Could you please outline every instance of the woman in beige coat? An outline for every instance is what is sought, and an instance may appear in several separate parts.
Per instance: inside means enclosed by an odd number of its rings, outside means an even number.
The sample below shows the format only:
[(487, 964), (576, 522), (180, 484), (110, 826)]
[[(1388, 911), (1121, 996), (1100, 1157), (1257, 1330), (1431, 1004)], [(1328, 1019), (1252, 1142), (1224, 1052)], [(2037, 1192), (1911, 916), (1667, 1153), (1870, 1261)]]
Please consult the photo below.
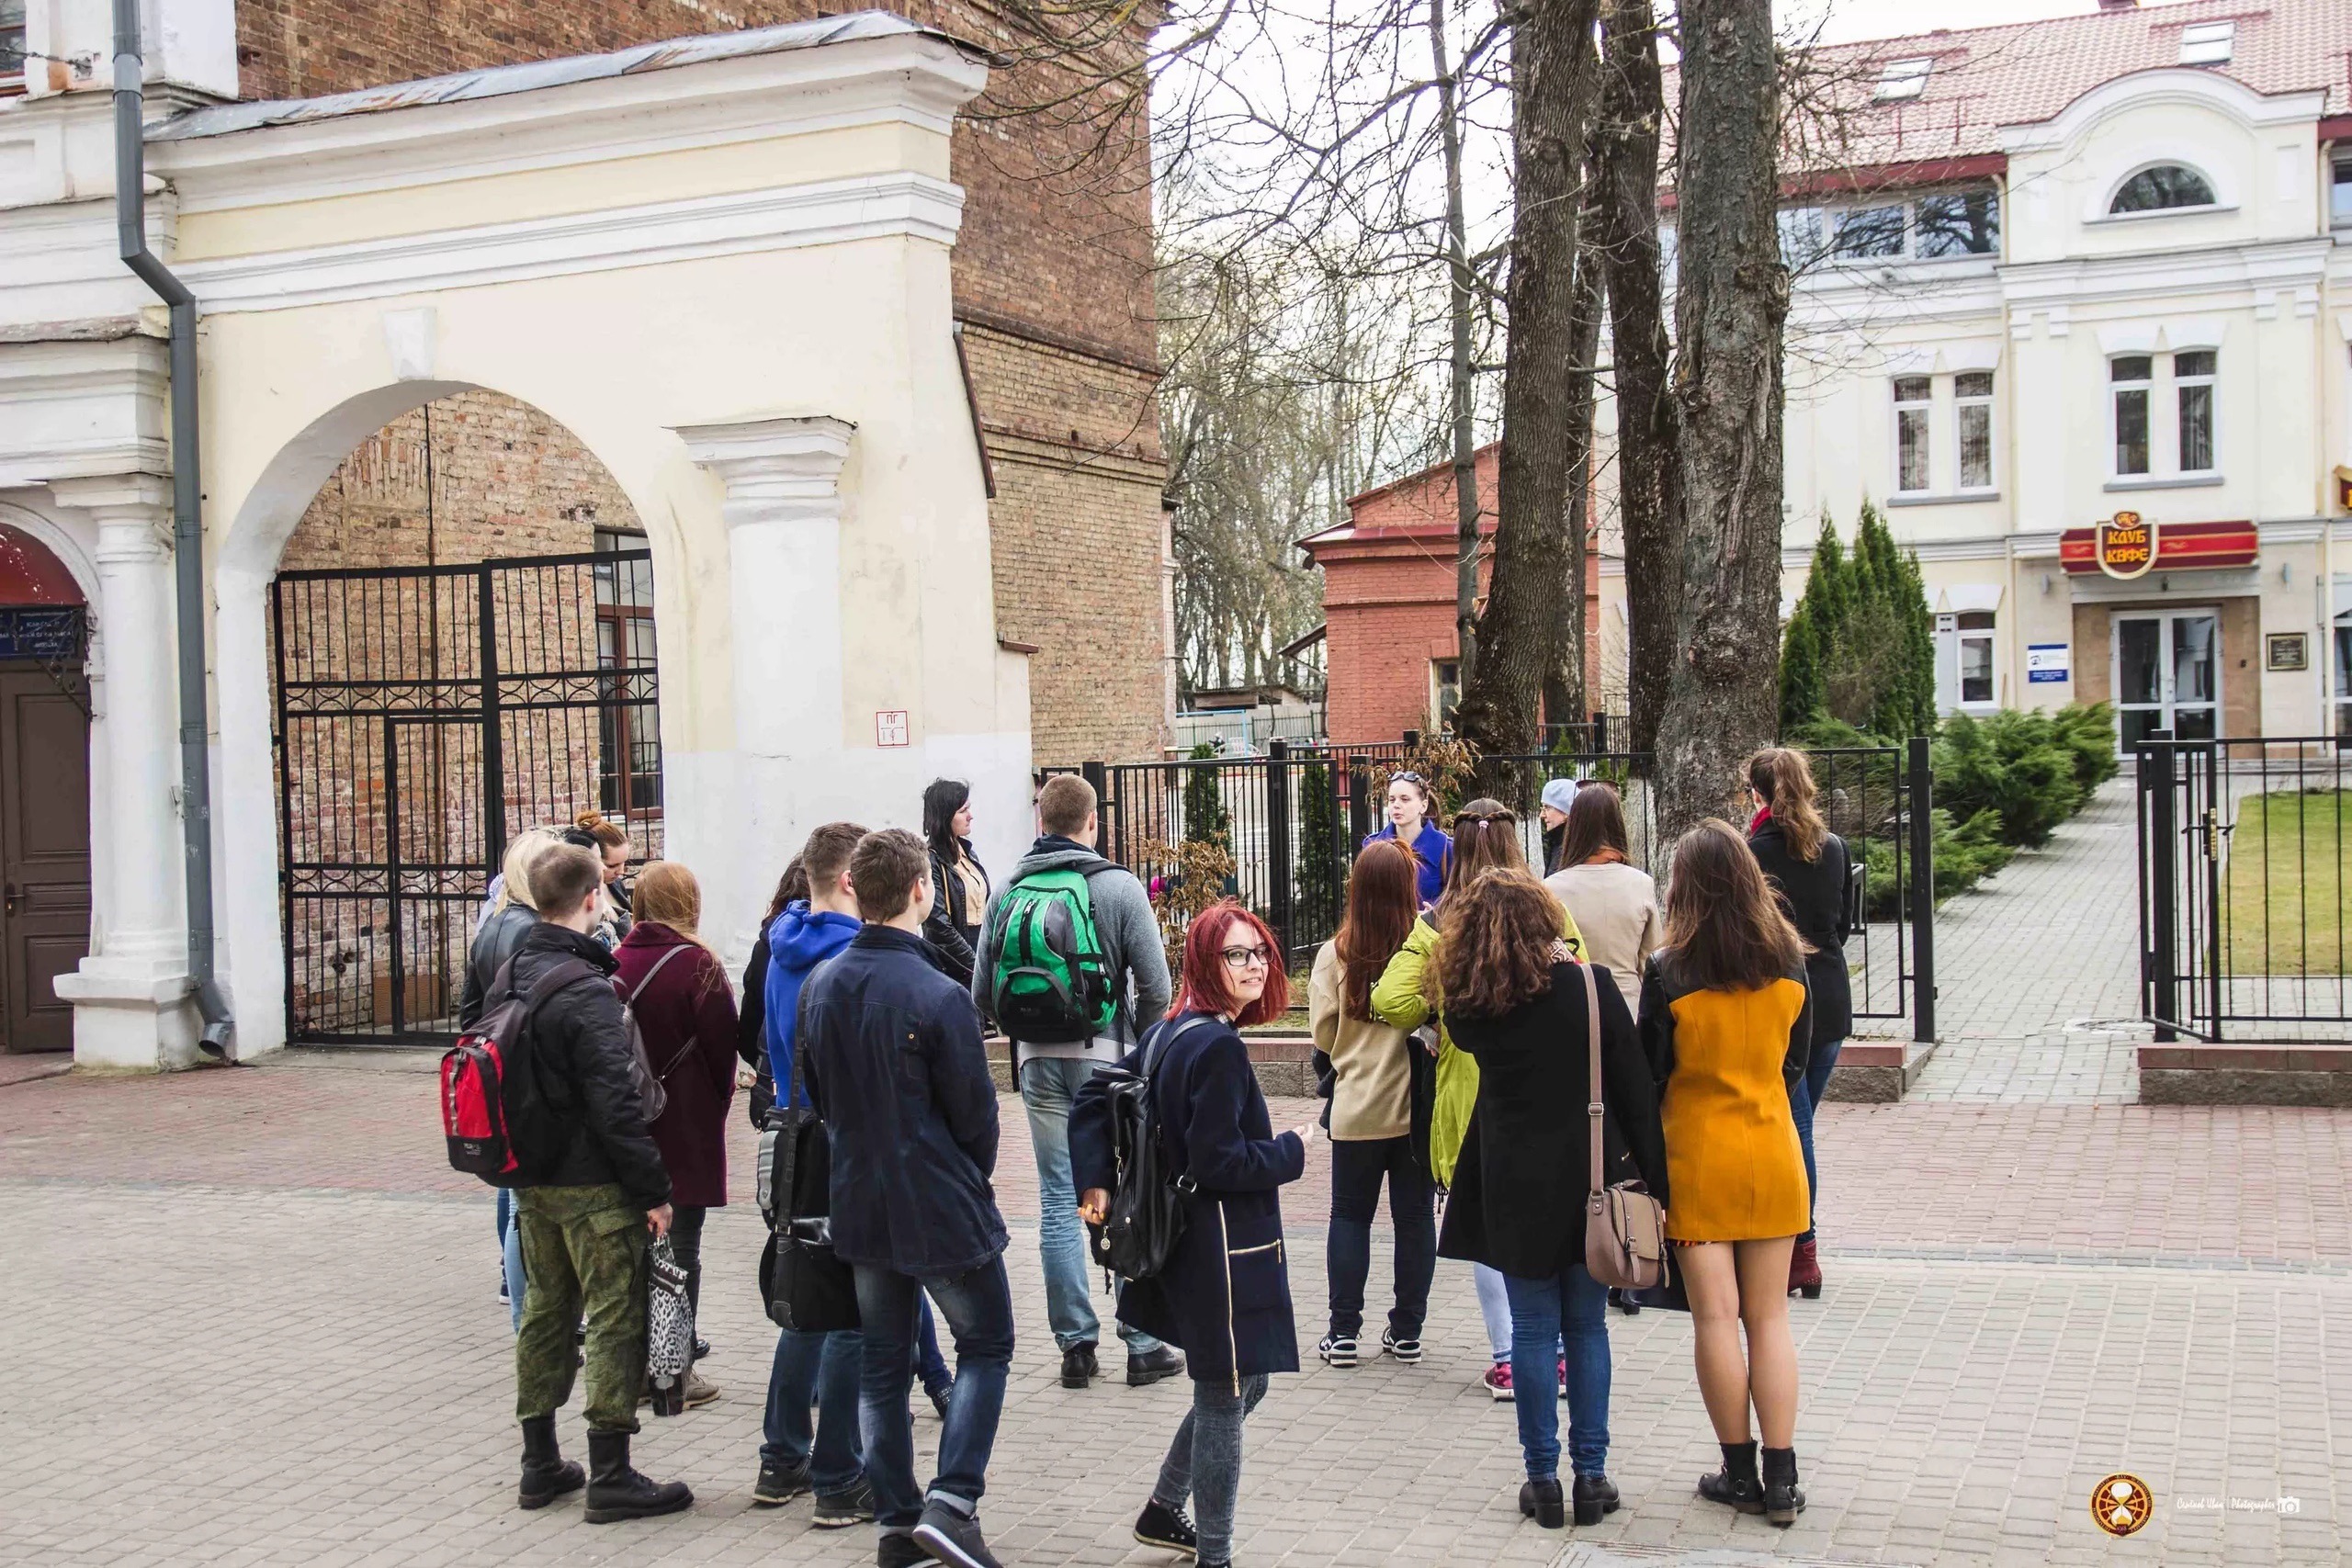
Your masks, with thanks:
[(1371, 988), (1413, 931), (1419, 910), (1418, 863), (1411, 851), (1392, 840), (1380, 840), (1363, 850), (1350, 876), (1346, 913), (1338, 934), (1318, 952), (1309, 979), (1309, 1020), (1316, 1044), (1331, 1061), (1332, 1209), (1326, 1244), (1330, 1329), (1318, 1347), (1323, 1361), (1340, 1369), (1357, 1365), (1371, 1245), (1371, 1227), (1385, 1177), (1395, 1233), (1395, 1299), (1380, 1348), (1404, 1362), (1417, 1361), (1435, 1258), (1433, 1193), (1429, 1168), (1411, 1152), (1411, 1052), (1421, 1049), (1407, 1032), (1379, 1022), (1370, 1006)]
[(1663, 922), (1653, 878), (1629, 863), (1628, 840), (1621, 799), (1615, 788), (1595, 781), (1579, 787), (1568, 812), (1559, 869), (1544, 884), (1570, 914), (1585, 938), (1587, 961), (1606, 967), (1625, 997), (1629, 1010), (1638, 1010), (1643, 965), (1662, 942)]

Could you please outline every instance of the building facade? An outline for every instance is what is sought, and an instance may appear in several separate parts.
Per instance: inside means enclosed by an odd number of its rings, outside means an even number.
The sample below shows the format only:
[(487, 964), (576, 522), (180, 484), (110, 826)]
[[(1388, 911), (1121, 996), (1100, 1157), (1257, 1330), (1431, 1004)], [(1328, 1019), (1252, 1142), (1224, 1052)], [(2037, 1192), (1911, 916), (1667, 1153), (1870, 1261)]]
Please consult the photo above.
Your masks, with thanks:
[(2118, 705), (2120, 744), (2144, 733), (2292, 737), (2352, 732), (2352, 526), (2339, 482), (2352, 458), (2352, 149), (2345, 62), (2352, 49), (2352, 7), (2322, 0), (2147, 6), (2109, 0), (2097, 14), (2012, 27), (1950, 31), (1821, 51), (1849, 152), (1838, 167), (1798, 174), (1781, 217), (1784, 250), (1797, 277), (1788, 328), (1784, 593), (1794, 604), (1825, 513), (1849, 537), (1861, 505), (1881, 507), (1899, 542), (1917, 552), (1938, 624), (1943, 706), (1969, 713), (2105, 699)]

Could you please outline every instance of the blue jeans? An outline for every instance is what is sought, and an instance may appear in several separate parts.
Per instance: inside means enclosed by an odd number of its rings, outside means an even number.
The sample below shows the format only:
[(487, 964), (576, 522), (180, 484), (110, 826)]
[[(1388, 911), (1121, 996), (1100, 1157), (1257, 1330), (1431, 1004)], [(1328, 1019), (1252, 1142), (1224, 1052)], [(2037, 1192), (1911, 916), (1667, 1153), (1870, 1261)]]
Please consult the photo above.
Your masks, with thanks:
[(1797, 1239), (1806, 1243), (1815, 1239), (1811, 1210), (1817, 1201), (1818, 1188), (1814, 1139), (1815, 1115), (1844, 1043), (1841, 1039), (1815, 1044), (1804, 1077), (1791, 1089), (1791, 1106), (1801, 1144), (1809, 1192), (1808, 1227)]
[(1546, 1387), (1555, 1377), (1555, 1352), (1565, 1354), (1566, 1395), (1571, 1423), (1569, 1453), (1575, 1475), (1604, 1475), (1608, 1443), (1607, 1416), (1611, 1383), (1611, 1359), (1605, 1316), (1607, 1291), (1578, 1261), (1570, 1261), (1554, 1279), (1530, 1280), (1505, 1275), (1513, 1324), (1513, 1380), (1521, 1393), (1514, 1405), (1529, 1479), (1556, 1478), (1560, 1453), (1557, 1404), (1553, 1399), (1527, 1395)]
[[(922, 1281), (883, 1267), (857, 1263), (854, 1272), (864, 1344), (859, 1417), (878, 1525), (885, 1533), (903, 1533), (918, 1523), (926, 1500), (937, 1500), (968, 1517), (976, 1513), (997, 1433), (1014, 1341), (1008, 1279), (1001, 1257), (958, 1278)], [(938, 1471), (926, 1495), (917, 1491), (908, 1398), (921, 1303), (926, 1290), (935, 1298), (953, 1336), (957, 1354), (954, 1386), (939, 1441)]]
[[(840, 1492), (858, 1480), (863, 1467), (859, 1444), (858, 1395), (862, 1338), (856, 1330), (823, 1334), (780, 1329), (769, 1388), (761, 1453), (763, 1461), (808, 1468), (812, 1487), (820, 1492)], [(812, 1435), (810, 1415), (812, 1401), (819, 1407)]]
[[(1100, 1323), (1091, 1299), (1087, 1246), (1079, 1218), (1069, 1143), (1069, 1118), (1074, 1097), (1102, 1064), (1086, 1060), (1033, 1057), (1022, 1060), (1019, 1082), (1029, 1122), (1039, 1182), (1039, 1245), (1050, 1326), (1059, 1349), (1099, 1341)], [(1155, 1337), (1120, 1324), (1117, 1330), (1132, 1355), (1147, 1354), (1161, 1348)]]
[(933, 1314), (927, 1295), (921, 1303), (918, 1336), (912, 1357), (914, 1374), (928, 1393), (944, 1392), (952, 1384), (952, 1377), (942, 1355)]
[(1191, 1496), (1198, 1538), (1197, 1562), (1224, 1563), (1231, 1562), (1231, 1535), (1239, 1483), (1244, 1422), (1268, 1392), (1268, 1376), (1259, 1373), (1240, 1379), (1238, 1395), (1229, 1381), (1193, 1381), (1193, 1402), (1171, 1442), (1151, 1497), (1164, 1507), (1180, 1512)]
[(515, 1222), (514, 1192), (502, 1187), (497, 1193), (497, 1225), (502, 1246), (503, 1269), (510, 1304), (511, 1329), (519, 1334), (525, 1302), (526, 1285), (520, 1229)]

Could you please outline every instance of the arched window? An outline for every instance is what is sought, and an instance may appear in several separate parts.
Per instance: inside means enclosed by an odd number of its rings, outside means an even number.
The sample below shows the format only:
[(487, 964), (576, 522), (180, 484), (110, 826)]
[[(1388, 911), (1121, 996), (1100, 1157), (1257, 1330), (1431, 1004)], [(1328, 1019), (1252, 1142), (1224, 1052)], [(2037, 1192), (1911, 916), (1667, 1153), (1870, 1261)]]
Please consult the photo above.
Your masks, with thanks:
[(2211, 183), (2197, 172), (2180, 164), (2159, 164), (2138, 172), (2126, 180), (2117, 191), (2109, 209), (2111, 214), (2125, 214), (2216, 205), (2216, 197)]

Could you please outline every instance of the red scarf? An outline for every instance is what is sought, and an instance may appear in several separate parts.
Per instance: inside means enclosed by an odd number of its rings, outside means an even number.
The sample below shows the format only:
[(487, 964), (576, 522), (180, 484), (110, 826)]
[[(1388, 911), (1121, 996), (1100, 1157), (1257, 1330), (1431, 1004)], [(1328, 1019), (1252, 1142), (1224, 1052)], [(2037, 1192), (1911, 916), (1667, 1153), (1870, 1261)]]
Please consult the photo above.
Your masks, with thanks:
[(1772, 818), (1770, 806), (1759, 808), (1753, 817), (1747, 829), (1747, 833), (1751, 837), (1760, 829), (1761, 826)]

